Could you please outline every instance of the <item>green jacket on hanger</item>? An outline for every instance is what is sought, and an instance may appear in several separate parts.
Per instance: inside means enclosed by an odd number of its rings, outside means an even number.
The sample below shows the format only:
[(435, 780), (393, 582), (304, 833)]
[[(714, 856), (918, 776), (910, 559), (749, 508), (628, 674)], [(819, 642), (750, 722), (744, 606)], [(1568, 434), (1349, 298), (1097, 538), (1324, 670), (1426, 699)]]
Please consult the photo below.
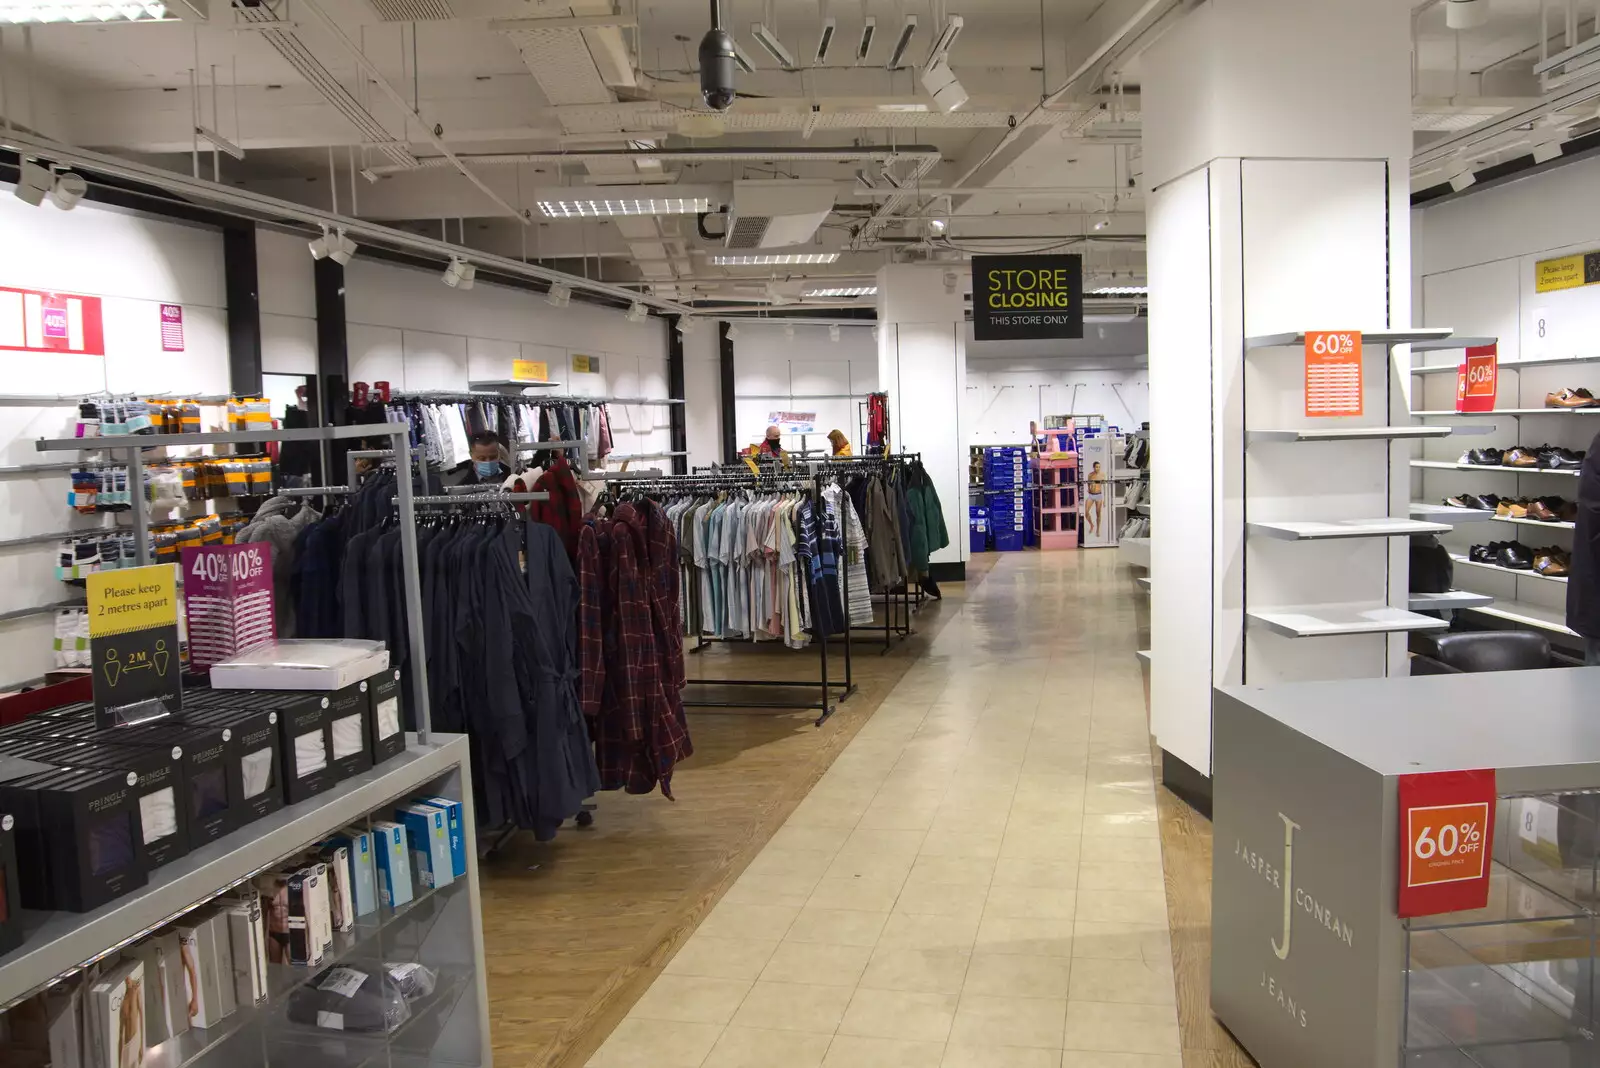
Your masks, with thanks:
[(942, 506), (931, 479), (922, 473), (921, 478), (913, 476), (907, 489), (908, 501), (916, 530), (912, 540), (911, 569), (919, 573), (927, 573), (931, 554), (947, 546), (949, 538), (942, 512)]

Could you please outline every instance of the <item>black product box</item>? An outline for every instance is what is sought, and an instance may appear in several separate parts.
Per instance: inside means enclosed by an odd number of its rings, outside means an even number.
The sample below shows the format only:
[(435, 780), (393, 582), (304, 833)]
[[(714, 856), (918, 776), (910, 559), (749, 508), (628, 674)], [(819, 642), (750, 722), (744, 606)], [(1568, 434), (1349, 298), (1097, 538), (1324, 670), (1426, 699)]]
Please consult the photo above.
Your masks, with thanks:
[(222, 729), (227, 750), (224, 757), (227, 774), (228, 794), (236, 808), (240, 827), (279, 810), (285, 805), (280, 776), (280, 742), (277, 711), (237, 707), (237, 703), (226, 699), (226, 692), (205, 690), (186, 695), (182, 721), (189, 726)]
[(0, 753), (0, 810), (14, 817), (21, 902), (24, 908), (88, 912), (146, 884), (146, 870), (141, 862), (138, 798), (134, 772), (89, 767), (63, 768)]
[(144, 747), (108, 744), (46, 734), (0, 738), (0, 752), (67, 768), (88, 767), (135, 773), (133, 787), (138, 835), (135, 843), (143, 869), (150, 872), (187, 854), (190, 848), (187, 807), (179, 802), (186, 794), (182, 747)]
[(400, 669), (392, 668), (376, 674), (366, 681), (372, 713), (370, 721), (372, 730), (371, 739), (373, 764), (380, 764), (404, 752), (406, 747), (405, 710), (403, 706)]
[(362, 681), (326, 694), (329, 705), (329, 732), (330, 758), (338, 773), (338, 779), (343, 780), (371, 769), (373, 765), (372, 734), (373, 707), (369, 698), (369, 681)]
[(277, 778), (282, 785), (286, 804), (298, 803), (326, 790), (342, 779), (332, 761), (330, 736), (331, 706), (330, 693), (314, 691), (293, 691), (213, 690), (208, 692), (226, 698), (231, 707), (276, 713), (279, 736), (279, 760)]
[(16, 818), (8, 812), (0, 812), (0, 957), (18, 947), (24, 939), (20, 913), (21, 907), (17, 851), (16, 846)]
[(183, 760), (183, 801), (186, 808), (191, 848), (220, 837), (247, 821), (238, 802), (239, 794), (229, 791), (226, 772), (227, 732), (223, 727), (186, 726), (170, 718), (100, 730), (91, 719), (44, 718), (25, 733), (119, 745), (170, 749)]

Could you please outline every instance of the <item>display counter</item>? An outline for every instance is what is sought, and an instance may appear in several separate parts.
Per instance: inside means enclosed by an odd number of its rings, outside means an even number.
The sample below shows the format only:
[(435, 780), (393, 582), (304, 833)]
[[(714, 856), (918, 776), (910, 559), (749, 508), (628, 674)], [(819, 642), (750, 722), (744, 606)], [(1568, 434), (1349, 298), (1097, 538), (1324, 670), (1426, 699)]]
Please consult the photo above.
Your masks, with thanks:
[[(1581, 792), (1600, 790), (1600, 668), (1341, 681), (1217, 690), (1214, 735), (1214, 831), (1211, 1010), (1263, 1068), (1570, 1066), (1596, 1064), (1593, 948), (1596, 943), (1596, 796)], [(1397, 913), (1401, 864), (1399, 794), (1402, 775), (1478, 769), (1496, 771), (1488, 908), (1402, 920)]]

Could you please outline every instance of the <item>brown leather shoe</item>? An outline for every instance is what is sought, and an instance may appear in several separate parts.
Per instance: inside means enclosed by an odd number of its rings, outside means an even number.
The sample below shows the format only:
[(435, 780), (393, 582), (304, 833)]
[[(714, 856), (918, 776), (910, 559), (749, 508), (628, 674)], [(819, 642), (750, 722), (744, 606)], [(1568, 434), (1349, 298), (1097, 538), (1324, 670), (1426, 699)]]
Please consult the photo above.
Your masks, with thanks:
[(1567, 577), (1570, 570), (1570, 559), (1567, 553), (1558, 547), (1552, 546), (1535, 551), (1533, 570), (1537, 573), (1552, 578)]
[(1551, 408), (1581, 409), (1596, 406), (1597, 400), (1587, 388), (1576, 389), (1564, 389), (1557, 392), (1547, 394), (1545, 406)]
[(1544, 499), (1538, 499), (1529, 503), (1526, 510), (1527, 518), (1542, 522), (1560, 522), (1559, 510), (1561, 503), (1557, 500), (1554, 507)]
[(1537, 468), (1541, 465), (1537, 451), (1519, 446), (1504, 452), (1502, 462), (1503, 466), (1520, 468)]

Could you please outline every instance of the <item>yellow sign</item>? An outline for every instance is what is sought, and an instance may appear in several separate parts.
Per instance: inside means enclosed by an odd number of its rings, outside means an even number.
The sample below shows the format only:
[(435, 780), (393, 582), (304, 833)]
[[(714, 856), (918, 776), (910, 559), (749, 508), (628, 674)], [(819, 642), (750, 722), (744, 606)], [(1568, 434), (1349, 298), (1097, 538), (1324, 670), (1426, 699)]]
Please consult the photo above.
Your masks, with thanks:
[(600, 373), (600, 362), (598, 357), (578, 354), (573, 354), (571, 358), (573, 373), (591, 373), (596, 374)]
[(162, 626), (177, 626), (177, 600), (175, 570), (171, 563), (93, 573), (87, 578), (87, 598), (90, 638), (99, 638)]
[(1542, 293), (1580, 287), (1586, 284), (1586, 256), (1582, 254), (1541, 261), (1536, 264), (1536, 291)]
[(513, 360), (512, 379), (516, 381), (545, 382), (549, 379), (547, 363), (540, 361), (519, 360)]

